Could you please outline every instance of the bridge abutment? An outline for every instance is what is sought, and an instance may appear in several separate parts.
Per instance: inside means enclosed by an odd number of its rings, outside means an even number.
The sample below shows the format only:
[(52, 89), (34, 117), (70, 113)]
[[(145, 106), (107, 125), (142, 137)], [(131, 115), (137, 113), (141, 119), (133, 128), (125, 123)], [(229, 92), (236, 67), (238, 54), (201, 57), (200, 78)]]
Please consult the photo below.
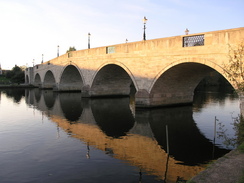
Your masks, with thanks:
[(83, 98), (87, 98), (91, 97), (90, 90), (90, 86), (88, 85), (84, 86), (83, 86), (81, 90), (81, 97)]
[(163, 93), (153, 94), (155, 95), (150, 94), (145, 90), (139, 90), (135, 95), (135, 103), (136, 107), (148, 108), (153, 107), (166, 106), (181, 105), (185, 105), (190, 104), (193, 102), (193, 98), (194, 94), (192, 92), (182, 93), (184, 92), (167, 93), (161, 94)]
[(151, 101), (150, 103), (151, 107), (164, 106), (184, 105), (187, 105), (192, 103), (193, 102), (193, 98), (194, 94), (190, 91), (185, 92), (177, 92), (177, 91), (173, 93), (165, 93), (153, 94), (155, 95), (150, 97)]
[(149, 93), (144, 89), (137, 91), (135, 95), (135, 103), (136, 107), (150, 107), (150, 100)]

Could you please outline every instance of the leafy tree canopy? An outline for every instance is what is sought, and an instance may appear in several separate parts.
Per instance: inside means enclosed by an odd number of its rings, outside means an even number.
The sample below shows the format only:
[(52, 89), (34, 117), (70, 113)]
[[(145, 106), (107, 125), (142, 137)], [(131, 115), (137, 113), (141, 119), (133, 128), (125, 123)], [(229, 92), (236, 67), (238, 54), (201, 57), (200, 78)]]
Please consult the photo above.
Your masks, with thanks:
[(224, 64), (224, 73), (227, 78), (234, 83), (237, 90), (237, 92), (244, 92), (244, 62), (243, 64), (244, 58), (244, 41), (239, 44), (235, 46), (230, 46), (229, 44), (229, 62), (228, 64)]
[(12, 70), (7, 72), (6, 74), (6, 78), (10, 79), (12, 81), (10, 82), (17, 83), (24, 83), (25, 79), (25, 76), (23, 68), (19, 67), (20, 66), (14, 65), (16, 66), (12, 68)]
[(71, 51), (76, 51), (76, 48), (74, 47), (69, 47), (69, 49), (65, 52), (67, 53)]

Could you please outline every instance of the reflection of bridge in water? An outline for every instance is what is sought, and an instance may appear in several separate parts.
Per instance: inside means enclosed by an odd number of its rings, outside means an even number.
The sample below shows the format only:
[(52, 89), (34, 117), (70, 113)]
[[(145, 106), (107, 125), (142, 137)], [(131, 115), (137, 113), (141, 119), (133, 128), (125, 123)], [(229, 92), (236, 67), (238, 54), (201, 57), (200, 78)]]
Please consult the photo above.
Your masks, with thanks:
[[(57, 93), (47, 90), (26, 90), (26, 102), (41, 111), (61, 128), (68, 133), (84, 142), (90, 146), (94, 146), (98, 149), (102, 150), (116, 158), (127, 161), (131, 164), (149, 172), (163, 179), (166, 177), (169, 182), (176, 180), (178, 176), (188, 179), (204, 169), (203, 164), (226, 153), (228, 151), (213, 146), (213, 144), (200, 133), (192, 117), (192, 107), (188, 106), (176, 108), (162, 109), (140, 110), (133, 113), (133, 106), (129, 106), (129, 98), (101, 99), (81, 99), (81, 93)], [(169, 141), (170, 157), (166, 152), (166, 136), (165, 127), (167, 124), (169, 131)], [(215, 148), (215, 158), (212, 153), (213, 147)]]

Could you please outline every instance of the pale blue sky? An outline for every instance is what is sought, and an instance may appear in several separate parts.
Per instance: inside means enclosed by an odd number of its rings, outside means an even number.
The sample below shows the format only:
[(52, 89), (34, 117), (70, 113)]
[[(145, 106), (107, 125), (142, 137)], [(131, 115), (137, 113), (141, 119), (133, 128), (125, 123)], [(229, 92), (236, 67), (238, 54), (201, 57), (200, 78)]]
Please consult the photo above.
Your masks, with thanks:
[(151, 39), (183, 35), (186, 28), (190, 29), (190, 33), (198, 33), (226, 29), (244, 27), (244, 0), (0, 0), (0, 19), (1, 23), (0, 30), (0, 63), (3, 69), (11, 69), (16, 64), (20, 66), (25, 65), (31, 66), (34, 58), (36, 64), (41, 63), (43, 53), (45, 62), (57, 56), (57, 45), (60, 45), (60, 55), (64, 54), (69, 47), (73, 46), (78, 50), (87, 49), (87, 33), (91, 32), (91, 47), (96, 47), (124, 43), (127, 38), (129, 42), (139, 41), (142, 40), (143, 26), (142, 20), (145, 15), (148, 19), (146, 32), (147, 39)]

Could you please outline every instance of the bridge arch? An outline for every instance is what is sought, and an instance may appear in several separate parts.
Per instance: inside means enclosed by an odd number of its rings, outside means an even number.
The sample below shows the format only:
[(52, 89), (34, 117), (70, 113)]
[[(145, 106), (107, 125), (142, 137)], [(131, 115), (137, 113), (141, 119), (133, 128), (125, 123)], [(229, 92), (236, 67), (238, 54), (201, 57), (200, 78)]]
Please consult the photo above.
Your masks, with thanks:
[(41, 87), (42, 81), (41, 83), (41, 78), (38, 72), (35, 76), (34, 81), (34, 85), (40, 87)]
[(43, 88), (53, 88), (54, 87), (56, 83), (53, 72), (49, 70), (48, 70), (45, 75), (44, 78), (43, 84)]
[(93, 79), (92, 80), (92, 84), (90, 92), (90, 96), (129, 96), (130, 94), (134, 94), (138, 87), (134, 84), (136, 83), (134, 78), (129, 69), (124, 66), (123, 64), (119, 63), (106, 63), (101, 66), (94, 75)]
[(74, 65), (67, 65), (61, 73), (61, 75), (59, 85), (59, 91), (81, 91), (81, 90), (84, 85), (82, 77), (82, 74), (81, 74), (79, 69)]
[[(164, 73), (171, 68), (173, 68), (175, 66), (185, 63), (196, 63), (204, 65), (211, 68), (219, 73), (228, 80), (224, 75), (224, 68), (216, 64), (215, 60), (206, 59), (194, 58), (189, 58), (187, 59), (182, 59), (169, 64), (160, 71), (155, 78), (151, 85), (149, 89), (149, 93), (150, 93), (152, 89), (155, 84), (155, 83), (162, 75)], [(230, 84), (234, 84), (230, 82), (229, 80)], [(231, 86), (235, 87), (233, 85)]]
[(192, 60), (187, 62), (182, 60), (171, 64), (166, 67), (158, 74), (150, 88), (149, 93), (149, 97), (151, 106), (170, 105), (183, 104), (192, 103), (195, 89), (202, 79), (209, 75), (211, 72), (216, 71), (222, 75), (224, 69), (217, 65), (213, 62), (204, 60), (196, 61)]

